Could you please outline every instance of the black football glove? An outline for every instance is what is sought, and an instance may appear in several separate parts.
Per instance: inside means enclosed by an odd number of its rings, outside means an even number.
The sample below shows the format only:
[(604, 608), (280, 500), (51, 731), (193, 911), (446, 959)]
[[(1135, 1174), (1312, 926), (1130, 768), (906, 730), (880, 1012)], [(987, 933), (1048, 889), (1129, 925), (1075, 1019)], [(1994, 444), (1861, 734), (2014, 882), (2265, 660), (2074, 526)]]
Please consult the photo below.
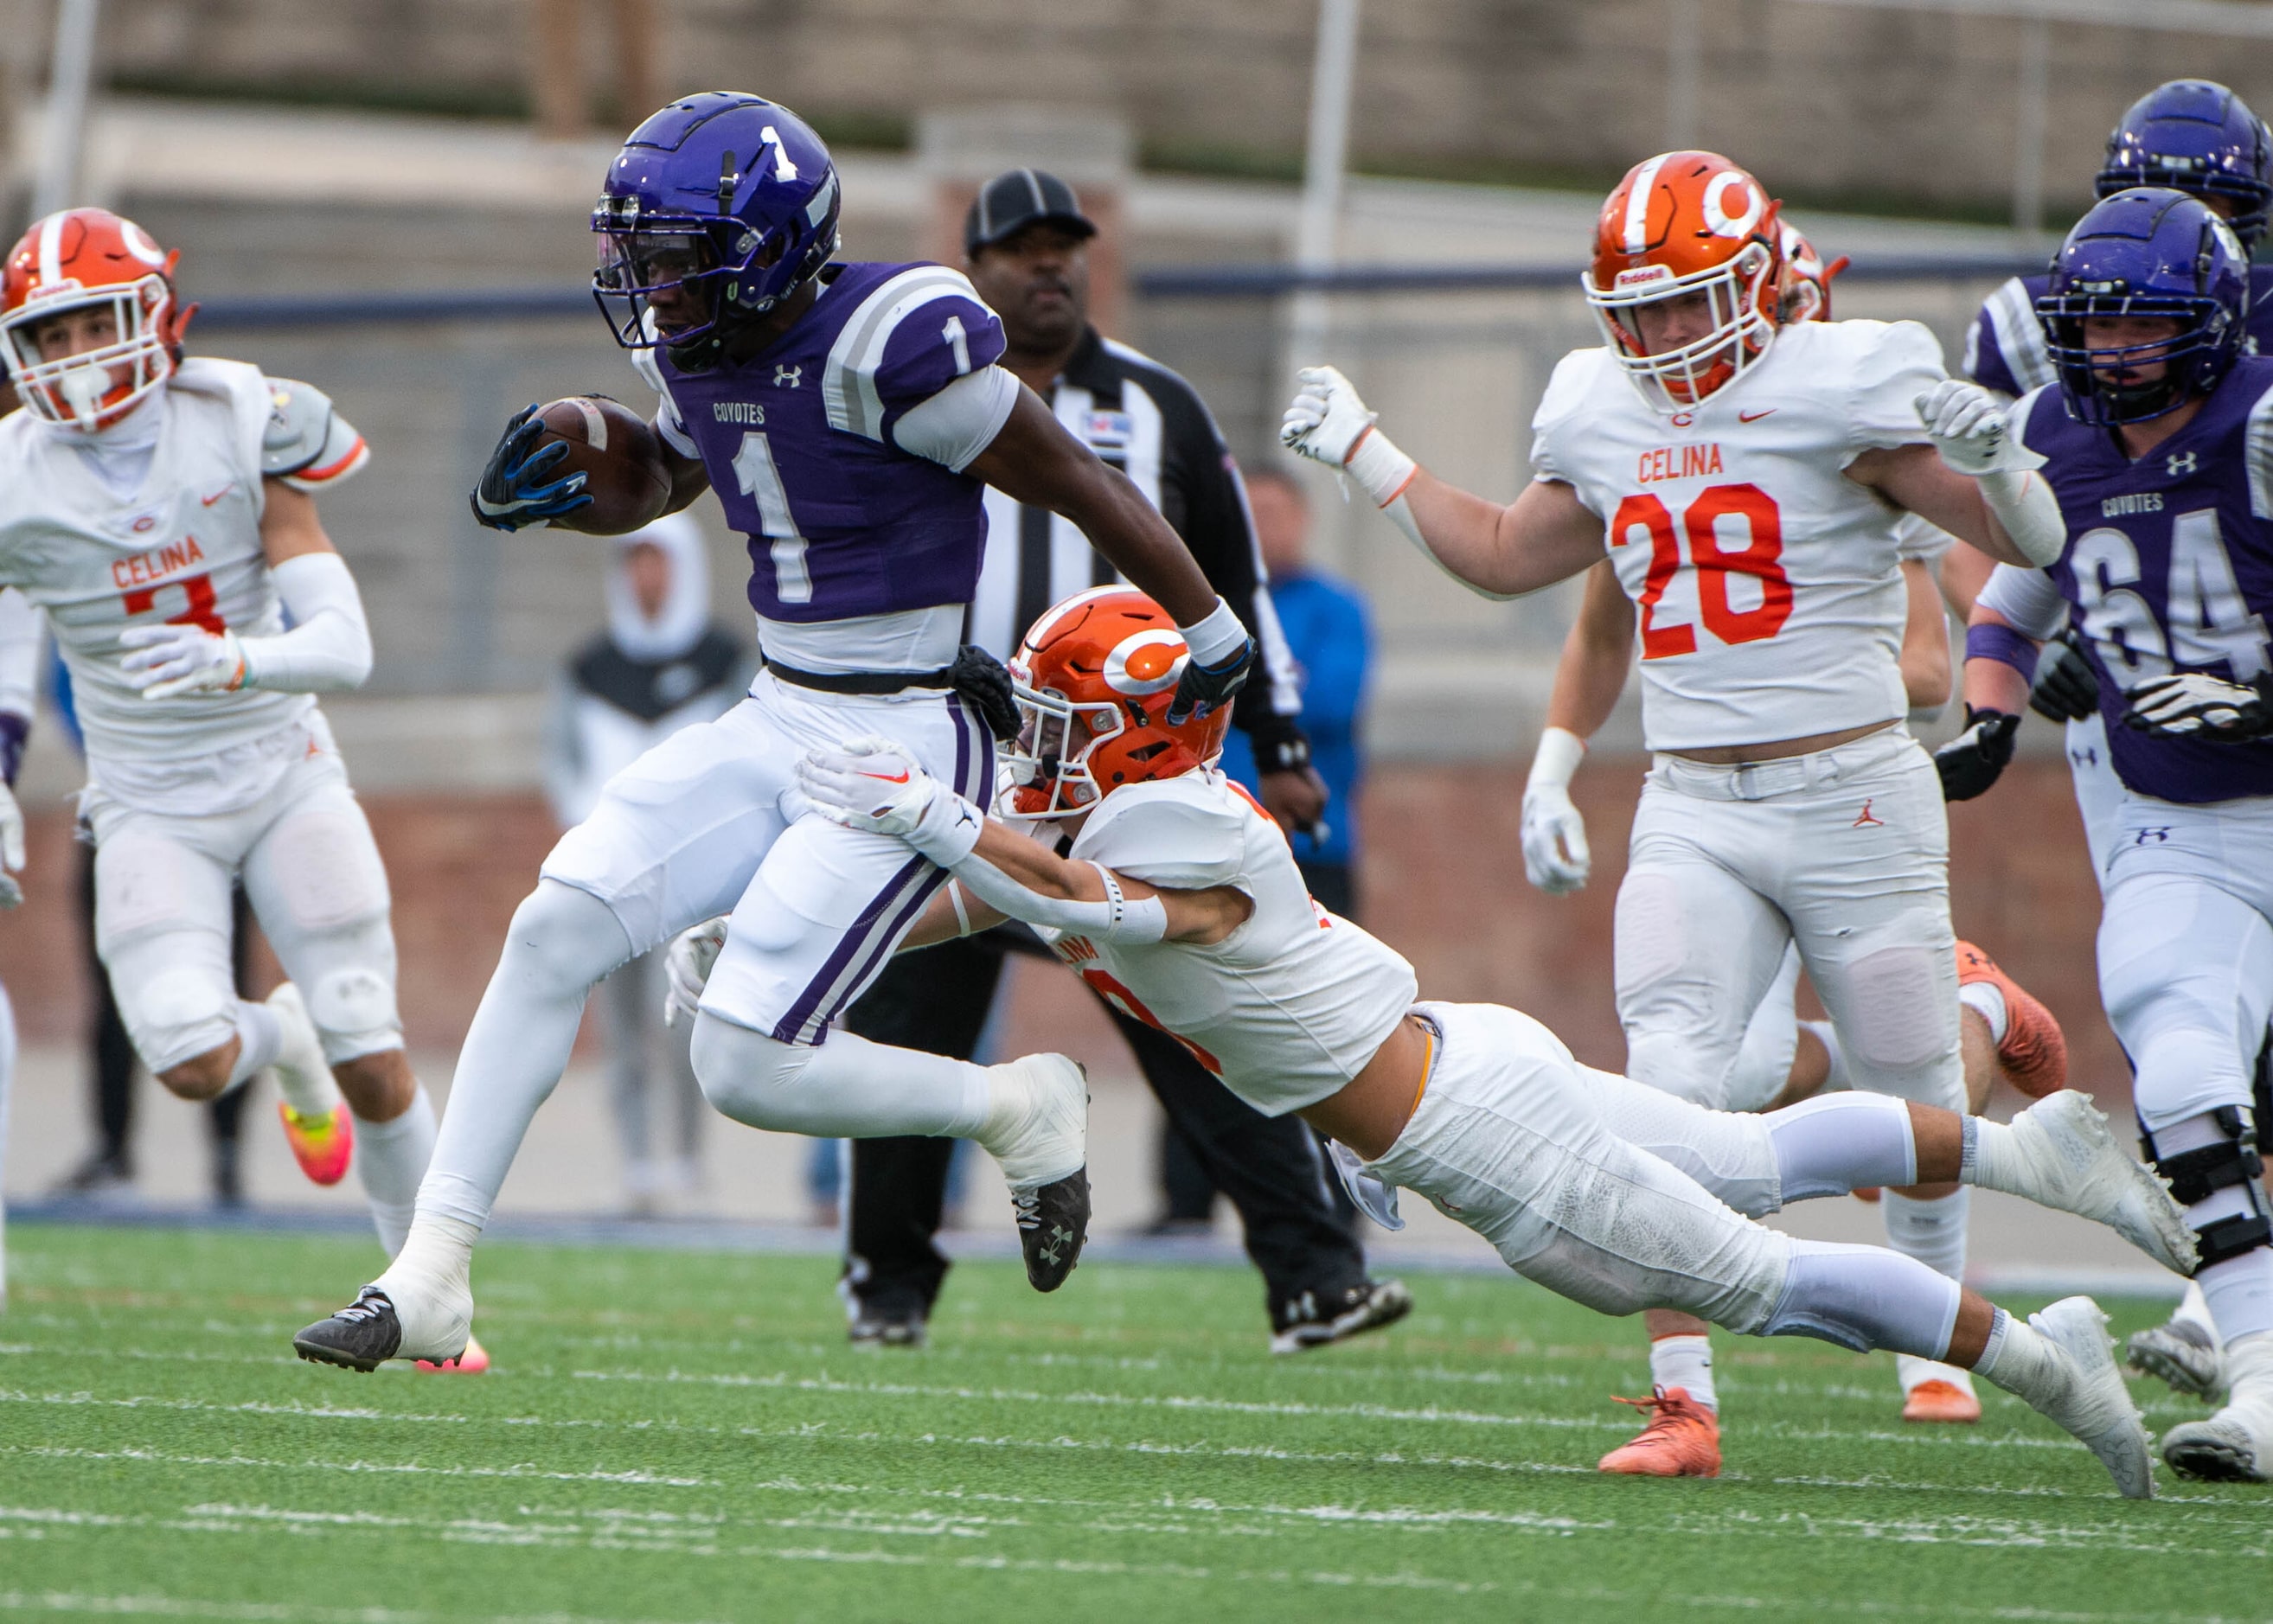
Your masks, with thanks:
[(976, 645), (963, 645), (949, 671), (950, 685), (977, 709), (997, 741), (1016, 739), (1021, 729), (1021, 718), (1011, 678), (1006, 668), (986, 650)]
[(1189, 720), (1203, 719), (1234, 699), (1247, 681), (1257, 648), (1253, 638), (1248, 636), (1234, 651), (1212, 666), (1202, 666), (1197, 660), (1188, 658), (1165, 719), (1171, 725), (1181, 725)]
[(2054, 722), (2082, 722), (2096, 714), (2098, 708), (2097, 678), (2081, 650), (2079, 633), (2073, 626), (2044, 645), (2031, 687), (2029, 707), (2039, 715)]
[(2269, 702), (2269, 678), (2262, 677), (2253, 685), (2239, 685), (2202, 673), (2179, 673), (2148, 678), (2128, 690), (2129, 707), (2122, 719), (2128, 725), (2142, 730), (2222, 742), (2246, 742), (2262, 738), (2273, 730), (2273, 702)]
[(469, 499), (475, 519), (485, 528), (508, 531), (557, 518), (590, 505), (594, 498), (584, 491), (588, 476), (581, 471), (548, 483), (546, 478), (570, 455), (567, 443), (560, 441), (531, 453), (531, 448), (545, 429), (536, 415), (539, 407), (533, 403), (510, 419)]
[(1990, 789), (2013, 758), (2015, 735), (2021, 719), (2011, 714), (1968, 707), (1966, 730), (1934, 752), (1933, 759), (1947, 802), (1974, 798)]

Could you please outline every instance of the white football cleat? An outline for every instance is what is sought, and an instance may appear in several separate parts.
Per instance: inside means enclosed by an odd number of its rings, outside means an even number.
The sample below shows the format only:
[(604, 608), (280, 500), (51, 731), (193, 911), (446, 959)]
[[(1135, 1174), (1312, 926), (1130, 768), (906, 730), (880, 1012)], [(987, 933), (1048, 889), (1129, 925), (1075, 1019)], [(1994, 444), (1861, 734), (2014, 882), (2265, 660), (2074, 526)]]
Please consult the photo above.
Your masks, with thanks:
[(2106, 1316), (2091, 1298), (2080, 1296), (2063, 1299), (2029, 1317), (2029, 1323), (2062, 1354), (2066, 1382), (2059, 1390), (2037, 1396), (2019, 1395), (2085, 1444), (2109, 1471), (2124, 1498), (2146, 1499), (2153, 1497), (2151, 1441), (2114, 1361)]
[(2196, 1258), (2194, 1233), (2160, 1175), (2127, 1153), (2110, 1131), (2106, 1119), (2083, 1093), (2064, 1089), (2045, 1096), (2015, 1117), (2010, 1125), (2019, 1174), (2009, 1191), (2051, 1209), (2066, 1211), (2104, 1224), (2164, 1266), (2180, 1275), (2192, 1274)]
[(2227, 1351), (2224, 1364), (2232, 1383), (2232, 1398), (2209, 1418), (2175, 1426), (2165, 1437), (2163, 1452), (2166, 1463), (2180, 1476), (2202, 1480), (2261, 1482), (2273, 1480), (2273, 1333), (2244, 1337)]
[(2227, 1393), (2224, 1360), (2214, 1330), (2196, 1319), (2176, 1315), (2163, 1325), (2132, 1334), (2127, 1343), (2126, 1357), (2129, 1368), (2161, 1380), (2175, 1392), (2209, 1403), (2223, 1403)]

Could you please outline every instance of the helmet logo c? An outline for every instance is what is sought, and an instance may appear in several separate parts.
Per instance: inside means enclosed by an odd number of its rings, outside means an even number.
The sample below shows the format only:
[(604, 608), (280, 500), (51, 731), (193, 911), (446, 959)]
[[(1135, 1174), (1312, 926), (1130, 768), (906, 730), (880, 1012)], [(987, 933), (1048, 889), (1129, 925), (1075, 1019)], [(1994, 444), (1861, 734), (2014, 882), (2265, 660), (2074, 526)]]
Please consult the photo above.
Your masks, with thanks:
[(1188, 655), (1188, 646), (1179, 634), (1164, 629), (1136, 632), (1122, 640), (1109, 654), (1103, 668), (1103, 681), (1118, 695), (1142, 697), (1161, 692), (1175, 685)]
[[(1765, 198), (1741, 172), (1731, 169), (1717, 172), (1707, 184), (1701, 203), (1706, 223), (1716, 236), (1742, 238), (1757, 224), (1765, 211)], [(1731, 187), (1743, 189), (1743, 213), (1731, 216), (1723, 201), (1723, 196)]]
[(131, 221), (121, 221), (121, 236), (124, 245), (134, 257), (145, 264), (155, 267), (162, 267), (166, 258), (165, 251), (137, 225)]

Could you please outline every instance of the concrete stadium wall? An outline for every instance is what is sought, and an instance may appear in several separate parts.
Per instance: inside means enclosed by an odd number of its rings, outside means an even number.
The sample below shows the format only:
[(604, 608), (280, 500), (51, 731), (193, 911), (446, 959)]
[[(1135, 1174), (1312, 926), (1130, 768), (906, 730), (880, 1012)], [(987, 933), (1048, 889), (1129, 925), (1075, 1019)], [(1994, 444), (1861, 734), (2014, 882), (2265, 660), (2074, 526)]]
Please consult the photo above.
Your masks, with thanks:
[[(673, 92), (724, 85), (758, 87), (808, 112), (891, 121), (930, 107), (1008, 97), (1114, 107), (1129, 116), (1150, 151), (1166, 157), (1288, 157), (1301, 150), (1316, 5), (1306, 0), (664, 0), (664, 84)], [(1699, 0), (1705, 59), (1697, 139), (1739, 153), (1787, 195), (1879, 198), (1992, 209), (2009, 195), (2017, 129), (2009, 102), (2017, 71), (2020, 27), (2011, 21), (1759, 0)], [(1377, 0), (1364, 13), (1352, 142), (1356, 162), (1459, 173), (1522, 170), (1600, 180), (1666, 142), (1667, 0)], [(116, 0), (104, 10), (104, 56), (111, 70), (146, 85), (168, 79), (298, 87), (350, 81), (430, 101), (444, 94), (517, 95), (529, 48), (529, 0)], [(2223, 78), (2262, 106), (2273, 101), (2273, 43), (2062, 24), (2051, 34), (2046, 165), (2056, 202), (2079, 197), (2112, 117), (2145, 86), (2180, 73)], [(602, 79), (607, 27), (592, 0), (585, 49)], [(43, 14), (17, 34), (20, 51), (39, 52)]]
[[(1624, 1052), (1610, 996), (1612, 908), (1643, 764), (1638, 757), (1591, 760), (1574, 785), (1596, 857), (1594, 883), (1569, 899), (1548, 898), (1524, 881), (1519, 842), (1520, 767), (1392, 767), (1374, 775), (1366, 798), (1362, 913), (1368, 926), (1414, 961), (1424, 993), (1438, 999), (1507, 1003), (1544, 1019), (1588, 1064), (1617, 1068)], [(2017, 763), (1990, 798), (1953, 807), (1952, 883), (1956, 924), (2052, 1007), (2067, 1029), (2075, 1081), (2119, 1115), (2129, 1101), (2127, 1069), (2099, 1011), (2092, 948), (2099, 907), (2063, 761)], [(512, 910), (529, 888), (556, 830), (535, 797), (376, 797), (366, 801), (394, 886), (403, 1013), (414, 1048), (450, 1051), (461, 1041), (491, 972)], [(60, 812), (34, 817), (26, 906), (0, 918), (0, 974), (28, 1041), (64, 1041), (84, 1029), (87, 983), (76, 894), (80, 858)], [(1007, 1044), (1015, 1051), (1082, 1041), (1046, 1001), (1024, 1000)]]

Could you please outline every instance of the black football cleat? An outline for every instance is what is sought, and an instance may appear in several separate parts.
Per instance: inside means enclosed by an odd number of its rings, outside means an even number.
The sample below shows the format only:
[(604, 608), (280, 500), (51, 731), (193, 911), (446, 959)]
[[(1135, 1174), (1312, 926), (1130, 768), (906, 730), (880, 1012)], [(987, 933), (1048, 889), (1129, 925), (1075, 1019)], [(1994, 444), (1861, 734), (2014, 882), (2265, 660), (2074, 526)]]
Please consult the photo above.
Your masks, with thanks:
[(365, 1286), (353, 1304), (303, 1329), (295, 1336), (293, 1345), (300, 1358), (368, 1373), (395, 1355), (401, 1343), (401, 1328), (389, 1297), (374, 1286)]
[(1027, 1192), (1011, 1192), (1029, 1283), (1039, 1291), (1050, 1293), (1061, 1286), (1076, 1266), (1085, 1242), (1091, 1202), (1085, 1165), (1070, 1175)]
[(1271, 1351), (1275, 1354), (1294, 1353), (1320, 1347), (1400, 1321), (1414, 1306), (1410, 1292), (1400, 1280), (1364, 1280), (1345, 1289), (1320, 1293), (1308, 1291), (1274, 1308)]

